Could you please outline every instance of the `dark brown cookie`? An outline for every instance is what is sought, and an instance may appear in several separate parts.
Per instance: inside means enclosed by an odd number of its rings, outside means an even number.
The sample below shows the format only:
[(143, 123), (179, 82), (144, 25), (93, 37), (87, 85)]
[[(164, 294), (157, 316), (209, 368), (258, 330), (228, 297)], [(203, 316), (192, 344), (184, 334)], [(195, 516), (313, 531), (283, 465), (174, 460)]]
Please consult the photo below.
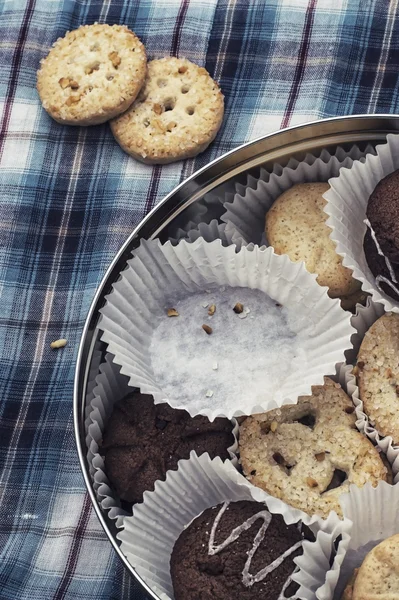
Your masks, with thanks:
[(152, 396), (132, 393), (116, 403), (103, 435), (102, 452), (105, 457), (106, 472), (119, 497), (123, 500), (133, 503), (142, 501), (144, 491), (153, 490), (155, 481), (165, 479), (167, 469), (176, 469), (179, 460), (188, 458), (192, 449), (199, 455), (208, 452), (212, 458), (219, 456), (223, 459), (230, 458), (227, 448), (233, 444), (232, 423), (228, 419), (217, 418), (211, 423), (206, 416), (191, 417), (187, 411), (174, 409), (166, 404), (154, 404)]
[[(290, 598), (298, 590), (298, 585), (290, 579), (295, 567), (293, 559), (303, 553), (302, 544), (305, 535), (297, 525), (287, 526), (280, 515), (271, 515), (264, 504), (256, 502), (241, 501), (222, 504), (206, 510), (191, 523), (181, 534), (175, 544), (170, 563), (175, 600), (230, 600), (234, 598), (241, 600), (277, 600), (280, 596)], [(287, 552), (283, 561), (278, 566), (271, 564)], [(314, 539), (310, 531), (304, 527), (307, 538)], [(270, 565), (270, 572), (263, 571)], [(236, 527), (242, 530), (237, 531), (233, 534)]]
[[(380, 181), (370, 196), (367, 208), (367, 217), (370, 225), (367, 229), (364, 240), (364, 251), (369, 268), (376, 278), (378, 286), (389, 296), (398, 300), (399, 278), (399, 169)], [(386, 261), (388, 260), (394, 275), (394, 278)], [(391, 281), (391, 286), (387, 281)]]

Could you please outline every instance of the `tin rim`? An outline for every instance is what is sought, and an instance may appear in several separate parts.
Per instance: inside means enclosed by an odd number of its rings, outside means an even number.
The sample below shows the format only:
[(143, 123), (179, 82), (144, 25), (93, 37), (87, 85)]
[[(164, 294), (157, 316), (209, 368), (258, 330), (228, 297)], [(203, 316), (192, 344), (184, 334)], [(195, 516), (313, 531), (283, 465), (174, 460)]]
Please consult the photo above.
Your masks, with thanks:
[(84, 418), (87, 377), (97, 331), (96, 326), (99, 308), (103, 305), (105, 297), (130, 255), (142, 237), (154, 238), (188, 206), (219, 185), (252, 169), (276, 162), (284, 163), (294, 155), (304, 155), (319, 149), (354, 143), (375, 143), (384, 141), (388, 133), (399, 132), (399, 115), (379, 114), (377, 115), (360, 115), (337, 117), (304, 123), (273, 132), (241, 146), (217, 158), (182, 182), (154, 207), (132, 232), (115, 257), (105, 274), (91, 304), (83, 330), (76, 363), (73, 400), (74, 431), (79, 461), (87, 491), (97, 516), (109, 540), (125, 566), (140, 584), (150, 599), (159, 600), (159, 598), (140, 577), (122, 553), (116, 538), (117, 529), (114, 524), (102, 510), (96, 499), (90, 476), (86, 457), (87, 451), (85, 437)]

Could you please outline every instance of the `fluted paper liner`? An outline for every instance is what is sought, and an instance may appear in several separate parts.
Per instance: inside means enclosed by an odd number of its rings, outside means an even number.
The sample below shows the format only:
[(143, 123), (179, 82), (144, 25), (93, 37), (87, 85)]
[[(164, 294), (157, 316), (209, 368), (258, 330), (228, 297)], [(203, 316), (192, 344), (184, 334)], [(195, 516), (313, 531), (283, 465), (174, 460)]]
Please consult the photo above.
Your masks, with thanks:
[[(121, 525), (121, 518), (128, 514), (121, 506), (120, 500), (113, 489), (106, 474), (104, 460), (99, 450), (105, 427), (113, 409), (114, 404), (133, 390), (128, 384), (128, 378), (120, 374), (120, 367), (113, 362), (112, 355), (107, 354), (104, 361), (99, 368), (100, 373), (96, 378), (96, 384), (93, 390), (93, 394), (88, 407), (89, 411), (86, 433), (87, 431), (86, 444), (88, 449), (87, 456), (89, 468), (97, 498), (103, 509), (108, 512), (109, 517), (116, 520), (117, 527)], [(233, 429), (234, 443), (227, 449), (234, 465), (238, 463), (236, 454), (238, 449), (238, 422), (233, 418)]]
[[(178, 471), (169, 472), (165, 482), (157, 482), (154, 492), (145, 492), (143, 504), (134, 507), (133, 517), (124, 517), (123, 530), (116, 535), (121, 542), (121, 550), (138, 573), (158, 596), (161, 600), (170, 600), (173, 596), (169, 565), (171, 553), (175, 542), (185, 527), (205, 509), (226, 501), (253, 500), (265, 503), (271, 513), (281, 514), (288, 525), (301, 520), (311, 528), (316, 538), (315, 542), (303, 541), (303, 555), (294, 559), (300, 570), (292, 577), (301, 586), (294, 597), (306, 600), (330, 600), (338, 578), (340, 565), (343, 561), (349, 540), (350, 522), (340, 519), (332, 512), (326, 521), (316, 516), (311, 517), (254, 487), (228, 462), (224, 463), (218, 458), (211, 461), (206, 454), (198, 458), (193, 451), (189, 460), (179, 461)], [(331, 567), (330, 560), (335, 540), (342, 536)]]
[(361, 281), (363, 290), (371, 294), (374, 300), (383, 304), (386, 311), (399, 312), (399, 303), (378, 289), (375, 282), (375, 278), (369, 269), (363, 248), (363, 241), (366, 227), (364, 223), (369, 197), (378, 183), (386, 176), (399, 168), (399, 135), (389, 134), (387, 138), (387, 143), (376, 147), (376, 155), (368, 155), (364, 161), (354, 161), (352, 167), (341, 169), (339, 176), (329, 180), (330, 188), (323, 196), (328, 201), (324, 211), (330, 216), (326, 223), (332, 228), (331, 238), (336, 244), (337, 251), (343, 258), (343, 265), (353, 270), (354, 277)]
[(350, 492), (341, 496), (341, 503), (345, 517), (352, 522), (351, 535), (346, 556), (343, 562), (339, 581), (334, 598), (339, 600), (348, 580), (352, 574), (354, 569), (360, 566), (367, 553), (375, 546), (383, 540), (399, 532), (399, 485), (392, 486), (381, 481), (375, 489), (368, 483), (361, 489), (351, 485)]
[[(393, 479), (394, 483), (399, 483), (399, 446), (395, 446), (391, 436), (381, 436), (364, 411), (363, 403), (360, 397), (359, 390), (355, 377), (348, 385), (348, 394), (352, 397), (355, 407), (357, 419), (356, 424), (357, 428), (369, 438), (387, 457), (392, 469)], [(356, 329), (356, 334), (352, 335), (353, 350), (347, 358), (348, 362), (355, 364), (358, 351), (365, 334), (374, 322), (384, 314), (384, 309), (382, 304), (373, 302), (369, 297), (366, 306), (357, 305), (357, 313), (352, 319), (352, 324)]]
[[(295, 403), (299, 395), (309, 394), (312, 385), (323, 384), (323, 375), (334, 372), (336, 363), (343, 361), (345, 350), (351, 347), (350, 338), (354, 330), (350, 323), (350, 315), (340, 308), (339, 301), (330, 299), (325, 288), (319, 286), (315, 280), (316, 276), (307, 272), (303, 263), (292, 263), (287, 256), (277, 256), (271, 248), (261, 249), (255, 246), (251, 251), (244, 247), (237, 254), (234, 246), (222, 247), (220, 240), (209, 243), (200, 238), (193, 243), (182, 241), (175, 247), (168, 243), (161, 245), (157, 240), (143, 241), (113, 287), (102, 313), (99, 327), (103, 332), (101, 340), (108, 344), (108, 351), (114, 355), (116, 364), (121, 365), (121, 372), (129, 377), (129, 385), (153, 396), (156, 403), (165, 402), (176, 408), (185, 408), (191, 415), (204, 414), (212, 420), (218, 416), (232, 417), (244, 414), (251, 414), (278, 407), (285, 403)], [(210, 287), (217, 290), (219, 286), (241, 287), (261, 290), (305, 323), (301, 351), (308, 366), (305, 370), (291, 365), (280, 365), (286, 372), (286, 379), (274, 396), (270, 395), (257, 404), (250, 398), (229, 398), (228, 410), (221, 411), (215, 399), (206, 407), (198, 406), (188, 397), (184, 404), (177, 404), (173, 397), (167, 397), (154, 378), (149, 355), (149, 347), (158, 316), (165, 318), (166, 308), (172, 301), (193, 293), (203, 292)]]
[(226, 223), (226, 233), (237, 243), (245, 245), (252, 242), (260, 245), (268, 242), (264, 236), (265, 226), (265, 216), (276, 199), (284, 192), (295, 185), (301, 183), (328, 181), (332, 177), (337, 176), (341, 167), (350, 167), (355, 159), (359, 159), (369, 152), (374, 152), (373, 147), (369, 146), (363, 151), (354, 145), (348, 152), (339, 147), (333, 156), (324, 148), (319, 157), (309, 154), (300, 162), (292, 157), (285, 168), (276, 163), (271, 172), (261, 169), (258, 178), (248, 174), (247, 186), (236, 186), (238, 190), (233, 199), (228, 198), (224, 204), (225, 212), (220, 219)]
[(223, 205), (225, 201), (231, 199), (234, 195), (236, 188), (236, 183), (229, 181), (221, 185), (187, 207), (181, 214), (174, 218), (169, 228), (169, 235), (170, 239), (178, 239), (185, 238), (187, 233), (201, 224), (208, 224), (213, 220), (219, 220), (224, 211)]
[[(180, 240), (184, 239), (188, 242), (192, 243), (201, 237), (207, 242), (211, 242), (219, 239), (224, 247), (234, 243), (232, 237), (226, 234), (226, 223), (219, 223), (217, 219), (213, 219), (210, 223), (201, 223), (188, 231), (181, 229), (177, 229), (175, 237), (168, 239), (174, 246), (178, 244)], [(239, 244), (238, 249), (242, 246)]]
[(128, 385), (128, 378), (120, 375), (120, 368), (112, 362), (112, 357), (108, 354), (99, 369), (100, 373), (96, 378), (96, 385), (93, 390), (92, 397), (88, 406), (88, 415), (86, 435), (87, 457), (89, 469), (97, 499), (103, 510), (108, 512), (108, 516), (116, 521), (116, 525), (120, 527), (122, 517), (128, 513), (121, 507), (119, 499), (112, 488), (105, 472), (104, 459), (99, 450), (105, 426), (112, 412), (114, 403), (133, 391)]
[(87, 432), (88, 423), (87, 421), (90, 410), (90, 404), (93, 398), (93, 391), (96, 384), (96, 378), (98, 375), (100, 366), (103, 361), (103, 354), (101, 348), (101, 343), (98, 339), (94, 345), (93, 351), (90, 363), (90, 366), (87, 379), (86, 391), (85, 408), (85, 426)]

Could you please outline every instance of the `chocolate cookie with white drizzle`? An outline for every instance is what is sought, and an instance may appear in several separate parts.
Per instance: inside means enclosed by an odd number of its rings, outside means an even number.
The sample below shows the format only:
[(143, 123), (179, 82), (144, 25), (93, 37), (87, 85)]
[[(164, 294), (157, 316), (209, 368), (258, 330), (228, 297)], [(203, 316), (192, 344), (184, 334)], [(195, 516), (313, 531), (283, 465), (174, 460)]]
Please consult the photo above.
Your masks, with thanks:
[(378, 289), (394, 299), (399, 301), (399, 169), (380, 181), (370, 196), (368, 203), (365, 223), (367, 227), (363, 244), (366, 259), (369, 267), (376, 279)]
[(303, 553), (302, 545), (305, 538), (313, 540), (313, 535), (308, 528), (301, 524), (287, 525), (281, 515), (272, 515), (264, 504), (250, 501), (240, 501), (221, 504), (206, 510), (199, 516), (182, 532), (174, 546), (170, 564), (175, 600), (222, 600), (236, 598), (243, 600), (255, 600), (259, 599), (280, 600), (293, 597), (299, 586), (291, 579), (296, 567), (293, 559)]

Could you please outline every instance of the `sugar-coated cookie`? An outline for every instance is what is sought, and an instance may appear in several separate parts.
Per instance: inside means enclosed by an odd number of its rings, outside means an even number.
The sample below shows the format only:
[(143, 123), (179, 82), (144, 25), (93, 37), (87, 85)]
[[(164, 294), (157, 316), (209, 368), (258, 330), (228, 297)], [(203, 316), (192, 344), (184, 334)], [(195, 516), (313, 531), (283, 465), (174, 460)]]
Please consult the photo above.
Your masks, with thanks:
[(352, 600), (399, 600), (399, 533), (385, 540), (373, 548), (366, 556), (358, 571), (353, 587), (352, 596)]
[(147, 78), (138, 98), (127, 112), (111, 122), (111, 128), (116, 140), (125, 151), (136, 159), (149, 164), (164, 164), (195, 156), (206, 149), (215, 137), (222, 123), (224, 111), (224, 99), (217, 83), (213, 80), (205, 69), (185, 59), (169, 57), (149, 62)]
[(253, 484), (309, 514), (318, 514), (326, 518), (331, 510), (342, 514), (339, 499), (352, 483), (362, 487), (367, 481), (376, 486), (379, 480), (387, 480), (388, 472), (377, 450), (369, 440), (355, 429), (356, 418), (353, 404), (341, 386), (325, 377), (325, 385), (312, 387), (312, 396), (299, 397), (297, 405), (289, 405), (247, 418), (240, 428), (240, 454), (244, 474)]
[(79, 29), (66, 33), (65, 37), (58, 39), (49, 53), (41, 62), (41, 67), (37, 74), (37, 88), (44, 109), (58, 122), (71, 125), (93, 125), (102, 123), (122, 113), (132, 104), (144, 83), (147, 61), (144, 47), (136, 35), (125, 26), (100, 24), (82, 25)]
[(363, 402), (365, 412), (380, 434), (384, 436), (392, 436), (395, 445), (399, 443), (399, 314), (393, 313), (387, 313), (377, 320), (366, 333), (358, 353), (357, 367), (360, 397)]
[(287, 254), (293, 262), (304, 261), (309, 272), (318, 274), (317, 280), (320, 285), (329, 287), (329, 296), (334, 298), (343, 296), (347, 298), (352, 295), (360, 289), (360, 283), (352, 277), (352, 271), (342, 265), (342, 258), (336, 252), (334, 243), (330, 238), (331, 229), (326, 225), (327, 215), (323, 210), (326, 202), (322, 196), (330, 187), (326, 182), (309, 183), (297, 184), (278, 197), (266, 215), (265, 231), (268, 242), (274, 249), (277, 254)]

